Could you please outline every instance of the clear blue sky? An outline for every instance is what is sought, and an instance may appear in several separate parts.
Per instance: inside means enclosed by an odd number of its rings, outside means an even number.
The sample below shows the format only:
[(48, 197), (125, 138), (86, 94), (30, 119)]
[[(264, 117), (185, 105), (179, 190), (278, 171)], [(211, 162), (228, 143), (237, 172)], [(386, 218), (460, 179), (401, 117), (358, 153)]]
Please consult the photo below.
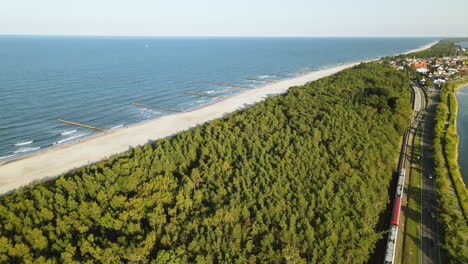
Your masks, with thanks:
[(124, 35), (155, 36), (468, 36), (468, 0), (164, 0), (4, 0), (0, 0), (0, 34), (82, 35)]

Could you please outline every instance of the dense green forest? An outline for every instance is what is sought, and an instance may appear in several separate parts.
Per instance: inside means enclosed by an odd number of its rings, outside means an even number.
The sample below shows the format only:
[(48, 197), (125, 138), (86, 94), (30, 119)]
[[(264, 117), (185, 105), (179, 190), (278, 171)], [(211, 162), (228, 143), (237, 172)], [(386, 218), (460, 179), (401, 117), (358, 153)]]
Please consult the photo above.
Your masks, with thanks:
[(91, 166), (85, 167), (52, 181), (38, 184), (19, 190), (0, 199), (0, 261), (11, 263), (98, 263), (306, 263), (362, 263), (367, 261), (377, 242), (384, 234), (375, 231), (375, 226), (390, 200), (387, 191), (395, 172), (401, 137), (409, 123), (411, 112), (409, 78), (406, 74), (377, 62), (359, 65), (301, 87), (293, 87), (284, 95), (270, 98), (256, 105), (175, 136), (152, 143)]

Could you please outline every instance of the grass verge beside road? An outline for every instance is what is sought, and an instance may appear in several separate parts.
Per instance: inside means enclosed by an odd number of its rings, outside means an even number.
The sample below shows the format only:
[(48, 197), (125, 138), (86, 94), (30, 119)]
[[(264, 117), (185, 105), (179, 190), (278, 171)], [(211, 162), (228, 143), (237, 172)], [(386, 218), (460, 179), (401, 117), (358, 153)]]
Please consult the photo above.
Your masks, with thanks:
[(421, 188), (422, 166), (421, 152), (422, 136), (422, 131), (419, 127), (413, 142), (412, 162), (412, 166), (410, 174), (410, 179), (407, 192), (408, 202), (407, 208), (406, 229), (404, 240), (404, 254), (403, 263), (420, 263), (420, 251), (421, 243), (420, 236), (421, 214)]

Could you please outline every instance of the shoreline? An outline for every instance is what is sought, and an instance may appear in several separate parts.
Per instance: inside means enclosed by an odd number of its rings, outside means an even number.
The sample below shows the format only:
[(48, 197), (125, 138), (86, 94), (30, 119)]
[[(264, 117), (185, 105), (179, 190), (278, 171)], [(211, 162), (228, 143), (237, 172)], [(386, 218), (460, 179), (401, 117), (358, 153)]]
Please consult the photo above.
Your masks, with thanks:
[[(458, 90), (462, 87), (466, 87), (467, 83), (467, 80), (462, 80), (459, 84), (449, 83), (447, 94), (447, 104), (449, 112), (448, 111), (449, 122), (446, 134), (445, 133), (444, 154), (448, 171), (448, 177), (450, 178), (451, 184), (454, 190), (455, 199), (457, 200), (462, 215), (467, 219), (468, 207), (468, 193), (465, 182), (459, 162), (460, 138), (458, 129), (459, 115), (459, 105), (457, 96)], [(447, 133), (451, 126), (453, 126), (453, 133)], [(451, 102), (453, 98), (454, 102)]]
[[(11, 192), (16, 189), (37, 181), (53, 179), (84, 166), (92, 164), (125, 152), (135, 147), (144, 145), (160, 139), (172, 136), (180, 132), (190, 129), (240, 110), (258, 103), (269, 97), (284, 94), (291, 87), (304, 85), (310, 82), (335, 74), (345, 69), (350, 68), (361, 63), (375, 61), (380, 59), (372, 59), (347, 63), (308, 73), (262, 86), (255, 87), (183, 113), (175, 113), (113, 130), (107, 133), (100, 133), (75, 142), (52, 148), (13, 159), (0, 162), (0, 195)], [(406, 54), (428, 49), (439, 41), (436, 41), (415, 49), (401, 54)]]
[(456, 84), (453, 88), (453, 94), (455, 95), (455, 99), (457, 103), (457, 107), (455, 113), (456, 117), (454, 121), (455, 123), (455, 131), (456, 135), (458, 138), (455, 150), (456, 150), (455, 157), (456, 163), (457, 161), (458, 171), (461, 175), (461, 179), (466, 189), (466, 185), (467, 181), (465, 181), (465, 178), (462, 172), (463, 171), (460, 165), (459, 159), (460, 147), (460, 143), (461, 139), (460, 138), (460, 134), (458, 129), (459, 117), (459, 110), (460, 106), (458, 100), (457, 95), (461, 89), (468, 89), (468, 80), (462, 80), (461, 83)]
[(463, 169), (460, 165), (459, 159), (460, 147), (461, 146), (460, 141), (461, 141), (460, 137), (461, 133), (459, 133), (458, 122), (459, 124), (459, 111), (460, 105), (458, 101), (457, 95), (460, 90), (464, 89), (468, 89), (468, 80), (464, 82), (460, 84), (459, 84), (455, 87), (453, 92), (455, 96), (455, 100), (457, 101), (456, 115), (455, 122), (455, 129), (456, 135), (458, 139), (456, 146), (455, 160), (456, 160), (458, 168), (458, 172), (460, 173), (461, 177), (461, 179), (466, 189), (467, 180), (466, 182), (463, 173)]

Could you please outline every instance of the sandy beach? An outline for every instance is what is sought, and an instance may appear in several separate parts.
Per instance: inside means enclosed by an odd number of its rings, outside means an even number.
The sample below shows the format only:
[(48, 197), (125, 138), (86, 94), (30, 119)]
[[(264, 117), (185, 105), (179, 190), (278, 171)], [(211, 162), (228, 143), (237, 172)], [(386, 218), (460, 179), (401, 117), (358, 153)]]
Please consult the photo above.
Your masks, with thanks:
[[(126, 151), (133, 147), (142, 145), (184, 131), (252, 105), (264, 100), (268, 97), (285, 93), (290, 87), (297, 86), (334, 74), (342, 70), (361, 63), (361, 61), (338, 66), (324, 70), (313, 72), (297, 77), (280, 81), (245, 91), (209, 105), (187, 112), (168, 115), (149, 121), (125, 128), (117, 129), (107, 133), (103, 133), (80, 141), (51, 149), (0, 164), (0, 195), (38, 180), (51, 179), (83, 166), (97, 162)], [(435, 42), (407, 53), (426, 49), (435, 44)]]

